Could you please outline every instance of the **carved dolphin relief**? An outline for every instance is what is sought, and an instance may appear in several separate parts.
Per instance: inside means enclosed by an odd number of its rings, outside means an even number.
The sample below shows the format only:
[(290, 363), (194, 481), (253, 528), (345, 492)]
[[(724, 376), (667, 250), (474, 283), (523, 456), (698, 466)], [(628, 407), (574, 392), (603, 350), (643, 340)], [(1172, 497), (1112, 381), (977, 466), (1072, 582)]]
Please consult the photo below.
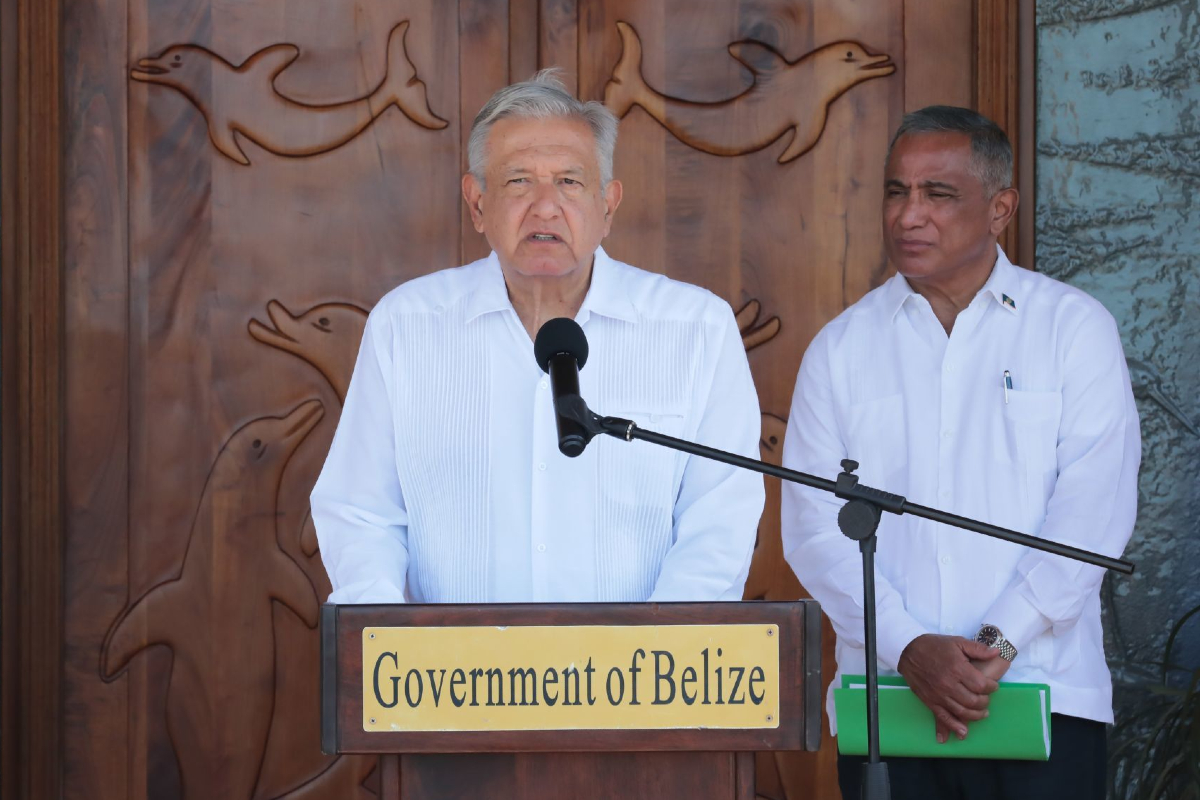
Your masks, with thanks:
[(276, 300), (267, 303), (267, 313), (273, 328), (253, 319), (247, 326), (252, 337), (261, 342), (297, 356), (315, 367), (333, 388), (340, 402), (344, 403), (367, 318), (367, 312), (357, 306), (344, 303), (328, 303), (319, 305), (297, 316)]
[[(368, 315), (367, 311), (357, 306), (344, 303), (327, 303), (316, 306), (297, 316), (276, 300), (267, 303), (267, 312), (272, 328), (252, 318), (248, 326), (250, 335), (258, 341), (297, 356), (317, 369), (334, 390), (340, 403), (344, 403)], [(315, 527), (311, 517), (311, 511), (307, 511), (301, 527), (299, 544), (304, 555), (311, 557), (319, 550)]]
[(319, 607), (314, 588), (300, 567), (279, 548), (276, 527), (276, 503), (283, 471), (292, 454), (324, 414), (321, 402), (309, 399), (284, 416), (253, 419), (232, 435), (216, 458), (201, 497), (178, 576), (153, 587), (126, 609), (109, 631), (101, 653), (100, 675), (109, 681), (138, 654), (152, 645), (165, 645), (173, 652), (166, 705), (167, 726), (179, 762), (184, 798), (253, 798), (273, 717), (276, 664), (273, 606), (277, 600), (315, 629)]
[(364, 98), (327, 105), (310, 105), (283, 96), (275, 86), (275, 79), (299, 57), (299, 48), (291, 44), (277, 44), (258, 51), (237, 67), (203, 47), (185, 44), (171, 46), (156, 57), (141, 59), (130, 74), (133, 80), (167, 86), (182, 93), (205, 116), (211, 141), (221, 153), (240, 164), (251, 164), (237, 140), (237, 134), (278, 155), (296, 157), (317, 155), (339, 147), (357, 137), (393, 104), (418, 125), (437, 130), (448, 124), (429, 109), (425, 86), (406, 52), (405, 37), (409, 24), (406, 20), (395, 26), (389, 34), (385, 74), (377, 88)]
[(770, 317), (761, 324), (757, 324), (761, 309), (761, 302), (756, 299), (751, 299), (734, 314), (742, 339), (744, 348), (747, 352), (773, 339), (779, 332), (781, 328), (781, 320), (776, 316)]
[(696, 149), (720, 156), (742, 155), (762, 149), (792, 130), (794, 137), (779, 157), (778, 163), (787, 163), (813, 148), (824, 130), (829, 104), (855, 85), (870, 79), (892, 74), (896, 70), (888, 55), (872, 55), (856, 42), (844, 41), (829, 44), (792, 63), (766, 44), (748, 40), (729, 44), (729, 53), (753, 72), (755, 83), (740, 95), (718, 103), (701, 103), (672, 98), (651, 89), (641, 73), (642, 47), (639, 36), (628, 23), (617, 22), (623, 52), (605, 89), (605, 103), (620, 119), (637, 104), (684, 143)]

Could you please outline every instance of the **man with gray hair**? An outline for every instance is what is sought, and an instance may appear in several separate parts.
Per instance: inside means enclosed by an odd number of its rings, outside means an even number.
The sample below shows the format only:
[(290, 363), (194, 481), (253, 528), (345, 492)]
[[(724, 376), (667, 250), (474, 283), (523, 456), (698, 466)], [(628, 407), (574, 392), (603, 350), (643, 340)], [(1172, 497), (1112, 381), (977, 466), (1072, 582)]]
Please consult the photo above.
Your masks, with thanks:
[[(1115, 557), (1121, 555), (1135, 519), (1140, 443), (1138, 420), (1120, 340), (1111, 314), (1083, 292), (1012, 264), (996, 242), (1017, 208), (1009, 140), (995, 123), (966, 108), (930, 107), (907, 115), (892, 141), (884, 178), (882, 208), (884, 249), (897, 274), (832, 320), (811, 343), (799, 371), (784, 447), (784, 466), (830, 476), (845, 457), (858, 460), (863, 483), (907, 496), (911, 501)], [(882, 674), (900, 674), (935, 716), (928, 735), (948, 758), (887, 758), (893, 798), (1102, 799), (1105, 794), (1105, 724), (1112, 721), (1111, 678), (1104, 659), (1099, 596), (1102, 569), (910, 516), (885, 515), (879, 527), (876, 571), (879, 669)], [(865, 672), (861, 566), (857, 546), (838, 531), (839, 500), (819, 492), (785, 483), (781, 507), (785, 558), (834, 623), (839, 674)], [(1049, 762), (954, 759), (957, 740), (968, 737), (1002, 679), (1051, 686), (1052, 746)], [(862, 758), (839, 757), (839, 781), (846, 800), (859, 797)]]
[(573, 460), (559, 453), (550, 384), (533, 357), (533, 339), (543, 323), (558, 316), (576, 319), (590, 340), (590, 356), (580, 376), (581, 392), (595, 408), (665, 433), (754, 457), (758, 450), (760, 409), (731, 307), (709, 292), (615, 261), (600, 247), (621, 201), (622, 185), (611, 175), (618, 120), (599, 103), (577, 101), (550, 72), (498, 91), (476, 117), (469, 141), (469, 168), (461, 188), (473, 222), (494, 250), (485, 260), (412, 279), (386, 295), (370, 314), (338, 429), (310, 502), (323, 560), (333, 587), (330, 603), (740, 600), (765, 493), (760, 476), (640, 442), (626, 443), (601, 436)]

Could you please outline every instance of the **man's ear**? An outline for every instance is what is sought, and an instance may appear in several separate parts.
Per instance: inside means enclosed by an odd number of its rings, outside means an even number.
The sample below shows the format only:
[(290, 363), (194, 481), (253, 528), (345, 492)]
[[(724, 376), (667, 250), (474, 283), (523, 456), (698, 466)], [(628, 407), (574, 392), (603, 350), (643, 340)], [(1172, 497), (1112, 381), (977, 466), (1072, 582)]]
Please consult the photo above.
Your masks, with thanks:
[(483, 233), (483, 214), (482, 209), (483, 189), (473, 174), (469, 172), (462, 177), (462, 193), (472, 219), (473, 225), (477, 232)]
[(613, 218), (623, 196), (623, 186), (619, 180), (611, 180), (605, 188), (604, 193), (604, 199), (606, 208), (604, 217), (605, 223), (604, 235), (607, 236), (610, 231)]
[(1019, 193), (1014, 187), (999, 191), (991, 200), (991, 220), (989, 229), (991, 234), (998, 237), (1010, 223), (1019, 205)]

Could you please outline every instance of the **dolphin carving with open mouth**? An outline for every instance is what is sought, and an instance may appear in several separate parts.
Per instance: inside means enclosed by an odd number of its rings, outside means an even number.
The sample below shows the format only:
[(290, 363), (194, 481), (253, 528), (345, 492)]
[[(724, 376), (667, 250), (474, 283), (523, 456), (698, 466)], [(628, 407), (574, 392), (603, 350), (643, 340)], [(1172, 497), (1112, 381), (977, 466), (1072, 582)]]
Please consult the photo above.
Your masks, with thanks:
[(449, 124), (429, 110), (426, 88), (406, 52), (405, 37), (409, 24), (406, 20), (395, 26), (389, 34), (385, 74), (377, 88), (365, 97), (327, 105), (311, 105), (283, 96), (275, 86), (276, 78), (298, 58), (301, 50), (293, 44), (278, 44), (260, 50), (236, 67), (211, 51), (196, 45), (173, 45), (155, 57), (140, 59), (130, 74), (133, 80), (166, 86), (182, 93), (205, 116), (211, 141), (221, 153), (240, 164), (251, 164), (237, 140), (237, 134), (278, 155), (294, 157), (312, 156), (338, 148), (358, 136), (392, 105), (398, 107), (412, 122), (435, 131)]
[(637, 32), (626, 22), (617, 22), (623, 52), (605, 89), (605, 105), (620, 118), (637, 104), (684, 143), (700, 151), (722, 156), (742, 155), (762, 149), (794, 129), (794, 136), (777, 160), (786, 164), (814, 147), (825, 127), (829, 105), (851, 88), (867, 80), (892, 74), (896, 68), (888, 55), (871, 55), (858, 43), (848, 41), (832, 42), (791, 63), (765, 43), (747, 40), (729, 44), (729, 53), (754, 73), (754, 83), (741, 94), (721, 102), (701, 103), (673, 98), (649, 88), (641, 72), (642, 44)]

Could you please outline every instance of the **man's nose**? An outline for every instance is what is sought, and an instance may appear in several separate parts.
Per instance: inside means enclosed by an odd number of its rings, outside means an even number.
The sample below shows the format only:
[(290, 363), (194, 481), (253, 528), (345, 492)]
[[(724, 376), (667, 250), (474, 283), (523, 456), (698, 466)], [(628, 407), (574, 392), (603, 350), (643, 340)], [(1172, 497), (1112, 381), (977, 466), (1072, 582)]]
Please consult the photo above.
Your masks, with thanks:
[(531, 210), (540, 216), (550, 218), (558, 215), (561, 207), (561, 200), (558, 187), (551, 182), (539, 183), (535, 184), (533, 201), (531, 205)]
[(928, 218), (928, 210), (926, 204), (917, 196), (911, 195), (904, 200), (898, 220), (902, 227), (907, 229), (923, 227)]

